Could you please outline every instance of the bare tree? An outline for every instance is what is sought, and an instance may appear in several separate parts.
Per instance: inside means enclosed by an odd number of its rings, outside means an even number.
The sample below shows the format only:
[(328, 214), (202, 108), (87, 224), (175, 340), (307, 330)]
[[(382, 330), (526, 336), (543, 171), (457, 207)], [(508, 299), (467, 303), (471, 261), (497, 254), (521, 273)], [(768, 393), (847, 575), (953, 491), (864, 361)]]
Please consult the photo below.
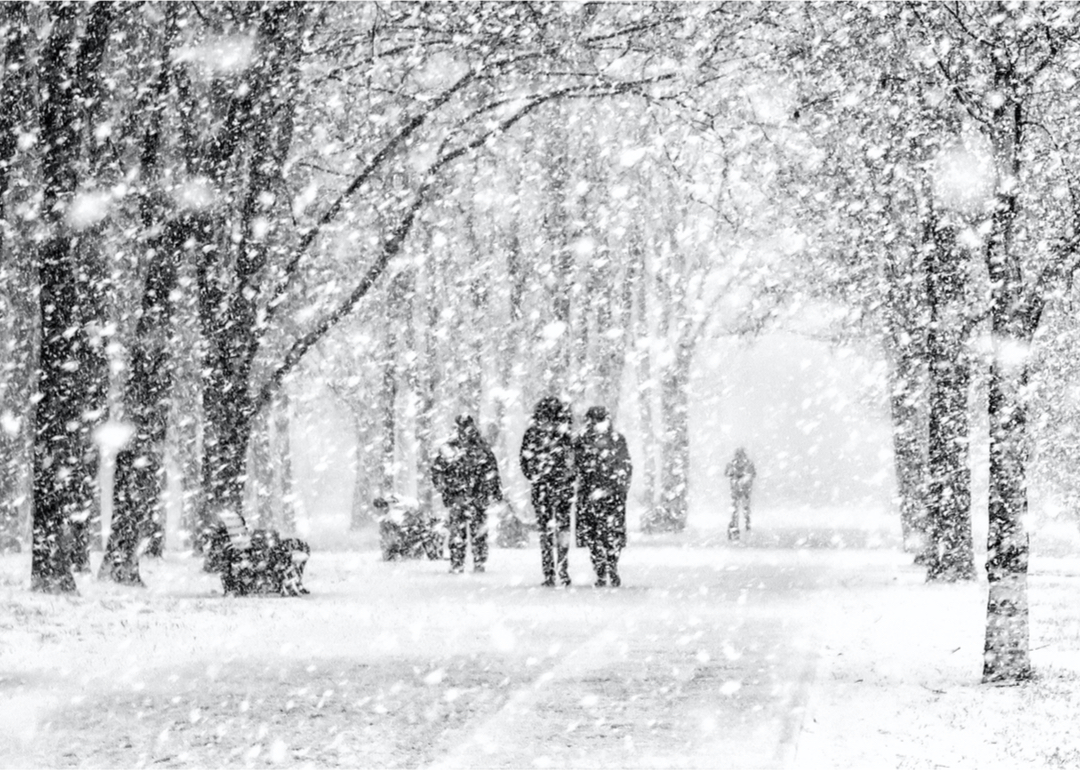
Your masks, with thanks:
[(40, 284), (41, 342), (38, 379), (41, 396), (35, 408), (34, 517), (32, 587), (45, 592), (74, 592), (70, 552), (65, 541), (65, 530), (73, 519), (84, 523), (92, 514), (96, 468), (90, 433), (104, 414), (107, 373), (103, 350), (102, 274), (90, 232), (79, 235), (82, 221), (72, 207), (80, 184), (79, 173), (84, 157), (83, 130), (88, 105), (96, 103), (98, 74), (115, 8), (110, 2), (89, 6), (81, 35), (78, 28), (81, 9), (67, 4), (49, 8), (52, 27), (41, 53), (40, 86), (44, 92), (39, 107), (40, 142), (45, 149), (42, 158), (43, 210), (49, 232), (37, 255)]

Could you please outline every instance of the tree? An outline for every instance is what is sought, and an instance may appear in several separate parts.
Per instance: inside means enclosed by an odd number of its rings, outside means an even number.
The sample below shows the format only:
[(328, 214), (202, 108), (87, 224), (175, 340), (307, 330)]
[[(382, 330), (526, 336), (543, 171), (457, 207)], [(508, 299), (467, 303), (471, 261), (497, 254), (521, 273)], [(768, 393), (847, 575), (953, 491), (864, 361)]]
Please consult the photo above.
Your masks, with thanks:
[(2, 7), (0, 19), (3, 47), (3, 72), (0, 96), (0, 280), (0, 380), (0, 536), (21, 539), (29, 508), (28, 484), (25, 471), (32, 449), (29, 433), (30, 421), (26, 416), (30, 409), (35, 363), (35, 331), (30, 260), (18, 259), (18, 252), (25, 247), (19, 232), (17, 208), (23, 194), (18, 189), (26, 153), (19, 148), (19, 138), (29, 134), (33, 108), (32, 84), (27, 65), (27, 50), (30, 31), (26, 4), (10, 2)]
[[(856, 297), (858, 325), (836, 329), (840, 336), (871, 333), (879, 338), (890, 365), (890, 406), (900, 518), (906, 547), (917, 552), (916, 560), (926, 564), (928, 580), (972, 579), (974, 571), (970, 505), (969, 408), (972, 333), (980, 313), (972, 304), (970, 250), (958, 240), (966, 223), (964, 211), (954, 211), (943, 201), (934, 175), (961, 144), (962, 122), (955, 106), (934, 97), (933, 80), (913, 60), (906, 38), (895, 33), (904, 23), (904, 10), (898, 7), (869, 6), (856, 9), (827, 7), (803, 21), (824, 41), (811, 51), (800, 50), (807, 31), (797, 26), (793, 44), (806, 59), (800, 114), (810, 136), (823, 154), (827, 197), (803, 181), (802, 207), (823, 225), (818, 240), (820, 261), (804, 279), (811, 292), (837, 302)], [(855, 60), (843, 53), (852, 45), (868, 55)]]
[(191, 237), (209, 226), (200, 211), (174, 210), (163, 180), (166, 99), (173, 87), (172, 59), (180, 21), (177, 6), (168, 6), (157, 58), (158, 67), (148, 90), (154, 95), (146, 114), (147, 122), (138, 142), (141, 190), (139, 196), (139, 263), (145, 266), (134, 332), (129, 345), (128, 373), (123, 396), (124, 418), (131, 427), (131, 437), (117, 455), (114, 473), (114, 504), (111, 531), (98, 576), (131, 585), (143, 585), (137, 563), (142, 550), (160, 554), (164, 535), (160, 519), (160, 503), (165, 477), (165, 460), (169, 420), (175, 377), (173, 324), (181, 266), (192, 258), (189, 252), (206, 237)]
[(100, 81), (97, 76), (115, 9), (110, 2), (90, 5), (82, 35), (77, 34), (79, 7), (64, 5), (50, 7), (51, 30), (41, 53), (39, 128), (42, 147), (42, 209), (48, 233), (38, 252), (41, 337), (38, 384), (41, 397), (35, 408), (34, 509), (32, 587), (45, 592), (75, 592), (65, 531), (72, 519), (84, 522), (89, 517), (96, 466), (92, 459), (90, 433), (103, 414), (106, 378), (101, 330), (105, 327), (101, 303), (101, 273), (87, 221), (76, 207), (84, 132)]
[(1030, 349), (1049, 300), (1071, 279), (1078, 266), (1076, 199), (1080, 189), (1071, 141), (1076, 122), (1062, 97), (1072, 79), (1068, 62), (1078, 49), (1072, 8), (1046, 6), (1022, 8), (1003, 3), (983, 5), (913, 6), (911, 12), (925, 44), (923, 63), (988, 143), (993, 182), (978, 230), (990, 292), (990, 327), (992, 347), (989, 363), (990, 480), (987, 558), (988, 596), (983, 681), (1017, 681), (1030, 677), (1027, 583), (1029, 544), (1023, 523), (1028, 504)]

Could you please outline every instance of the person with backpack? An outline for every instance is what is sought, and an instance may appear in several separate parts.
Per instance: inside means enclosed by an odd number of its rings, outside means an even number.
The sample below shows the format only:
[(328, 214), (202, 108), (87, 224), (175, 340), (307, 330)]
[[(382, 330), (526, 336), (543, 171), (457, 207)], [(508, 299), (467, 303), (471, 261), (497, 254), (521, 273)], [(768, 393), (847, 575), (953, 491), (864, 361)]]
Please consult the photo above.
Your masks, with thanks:
[(579, 535), (589, 549), (592, 562), (597, 578), (595, 586), (621, 586), (617, 560), (626, 544), (626, 504), (632, 471), (632, 466), (625, 437), (614, 429), (608, 410), (600, 405), (588, 408), (585, 417), (585, 426), (575, 441), (575, 456), (578, 482), (577, 523)]
[(571, 584), (568, 558), (570, 542), (571, 513), (574, 489), (574, 469), (572, 423), (572, 415), (569, 404), (556, 396), (548, 396), (538, 402), (524, 434), (519, 459), (523, 475), (531, 482), (531, 498), (540, 535), (541, 560), (545, 586), (555, 586), (557, 567), (559, 583), (565, 587)]
[(450, 573), (463, 573), (468, 542), (472, 544), (473, 568), (475, 572), (484, 572), (488, 552), (487, 539), (487, 509), (493, 503), (502, 499), (502, 494), (497, 463), (493, 453), (483, 438), (472, 416), (463, 413), (455, 419), (457, 434), (441, 447), (432, 465), (432, 481), (435, 489), (441, 493), (444, 504), (449, 509), (449, 547), (451, 562)]

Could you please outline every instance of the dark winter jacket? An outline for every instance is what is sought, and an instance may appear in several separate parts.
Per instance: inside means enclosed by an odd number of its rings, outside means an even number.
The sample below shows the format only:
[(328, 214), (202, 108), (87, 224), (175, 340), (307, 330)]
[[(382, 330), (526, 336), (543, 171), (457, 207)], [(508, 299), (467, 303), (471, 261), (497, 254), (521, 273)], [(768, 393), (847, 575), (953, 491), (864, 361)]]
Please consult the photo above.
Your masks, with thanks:
[(538, 403), (524, 435), (520, 453), (520, 464), (523, 474), (533, 485), (558, 486), (569, 486), (573, 485), (574, 471), (572, 420), (569, 405), (554, 396), (544, 398)]
[(632, 465), (624, 436), (613, 429), (607, 410), (602, 407), (591, 407), (586, 414), (586, 426), (575, 441), (575, 459), (577, 470), (579, 512), (593, 503), (607, 500), (619, 504), (625, 504), (632, 473)]
[(742, 496), (749, 496), (756, 473), (755, 467), (743, 448), (737, 449), (733, 458), (726, 466), (725, 473), (729, 478), (733, 495)]
[(442, 446), (432, 465), (432, 480), (435, 487), (441, 494), (444, 503), (448, 508), (455, 505), (470, 504), (485, 508), (502, 497), (498, 468), (494, 455), (482, 437), (472, 418), (466, 414), (457, 418), (457, 435)]

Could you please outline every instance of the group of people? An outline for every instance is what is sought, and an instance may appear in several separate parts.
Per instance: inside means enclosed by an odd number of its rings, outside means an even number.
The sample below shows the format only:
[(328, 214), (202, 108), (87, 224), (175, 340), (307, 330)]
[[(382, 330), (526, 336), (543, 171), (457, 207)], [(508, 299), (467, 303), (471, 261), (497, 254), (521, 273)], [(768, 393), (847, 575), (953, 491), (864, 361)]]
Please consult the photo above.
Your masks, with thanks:
[[(539, 532), (544, 586), (570, 586), (569, 559), (572, 514), (576, 504), (578, 542), (589, 549), (597, 586), (619, 586), (618, 558), (626, 543), (626, 501), (633, 469), (624, 436), (614, 429), (608, 409), (595, 405), (586, 411), (584, 428), (575, 434), (571, 407), (565, 400), (550, 395), (537, 403), (524, 435), (519, 458), (521, 470), (531, 485), (531, 499)], [(456, 417), (456, 435), (441, 448), (432, 465), (432, 480), (449, 512), (449, 547), (452, 573), (463, 573), (468, 542), (472, 543), (473, 571), (484, 572), (487, 555), (487, 509), (503, 497), (495, 457), (470, 414)]]
[[(531, 485), (531, 500), (539, 533), (544, 586), (570, 586), (569, 559), (572, 514), (576, 507), (577, 545), (589, 548), (597, 586), (620, 586), (618, 560), (626, 544), (626, 503), (633, 469), (624, 435), (615, 430), (608, 409), (596, 405), (586, 410), (584, 427), (575, 434), (570, 403), (553, 395), (539, 400), (526, 428), (519, 455), (521, 471)], [(449, 548), (452, 573), (463, 573), (468, 543), (472, 544), (473, 570), (483, 573), (488, 555), (487, 512), (492, 505), (504, 499), (495, 455), (470, 414), (456, 417), (456, 435), (441, 447), (432, 465), (432, 480), (449, 512)], [(728, 539), (740, 539), (740, 519), (745, 521), (745, 531), (750, 532), (750, 495), (757, 470), (744, 449), (739, 447), (725, 469), (732, 493), (732, 515), (728, 530)]]

